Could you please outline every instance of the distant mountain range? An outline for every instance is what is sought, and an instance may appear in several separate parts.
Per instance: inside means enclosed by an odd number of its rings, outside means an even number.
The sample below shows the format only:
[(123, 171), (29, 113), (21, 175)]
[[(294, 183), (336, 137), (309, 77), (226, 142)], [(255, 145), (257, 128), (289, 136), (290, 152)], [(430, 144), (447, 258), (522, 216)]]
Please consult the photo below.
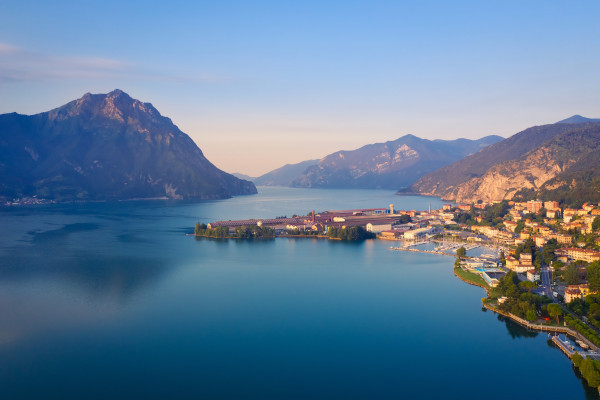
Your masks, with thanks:
[(412, 135), (406, 135), (396, 140), (383, 143), (370, 144), (352, 151), (338, 151), (319, 160), (311, 160), (291, 165), (287, 165), (255, 179), (257, 185), (274, 185), (315, 188), (373, 188), (396, 189), (412, 184), (423, 175), (462, 158), (467, 155), (478, 151), (487, 146), (503, 139), (499, 136), (488, 136), (478, 140), (459, 139), (453, 140), (425, 140)]
[(593, 119), (584, 117), (580, 115), (575, 115), (565, 119), (558, 122), (556, 123), (559, 124), (577, 124), (589, 122), (600, 122), (600, 119)]
[(240, 179), (250, 181), (255, 181), (253, 180), (257, 178), (255, 178), (245, 174), (235, 172), (233, 173), (230, 174)]
[(81, 98), (53, 110), (30, 116), (14, 113), (0, 115), (0, 197), (9, 198), (32, 196), (61, 201), (82, 200), (100, 200), (161, 197), (181, 199), (213, 199), (257, 192), (253, 183), (239, 179), (217, 168), (205, 158), (202, 152), (189, 136), (178, 129), (169, 118), (163, 117), (151, 104), (137, 101), (119, 89), (107, 94), (86, 94)]
[(488, 147), (479, 152), (424, 176), (405, 191), (434, 196), (459, 202), (473, 202), (478, 200), (493, 201), (508, 199), (528, 199), (539, 197), (561, 201), (570, 204), (575, 204), (579, 201), (600, 201), (600, 122), (579, 116), (574, 116), (555, 124), (532, 127)]
[(317, 164), (320, 160), (317, 159), (313, 160), (309, 160), (294, 164), (287, 164), (283, 166), (254, 179), (254, 183), (259, 186), (292, 186), (292, 182), (299, 176), (309, 167)]

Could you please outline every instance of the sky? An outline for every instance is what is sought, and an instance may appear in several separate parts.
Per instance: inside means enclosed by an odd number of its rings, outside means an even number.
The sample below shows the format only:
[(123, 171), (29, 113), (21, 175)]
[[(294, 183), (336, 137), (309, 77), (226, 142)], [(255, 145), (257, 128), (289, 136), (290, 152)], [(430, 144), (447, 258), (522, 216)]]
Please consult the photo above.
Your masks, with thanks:
[(528, 127), (550, 123), (578, 114), (593, 118), (600, 117), (600, 1), (586, 1), (349, 1), (135, 1), (55, 1), (0, 0), (0, 113), (34, 114), (56, 108), (87, 93), (107, 93), (117, 88), (142, 101), (151, 103), (197, 143), (209, 160), (223, 170), (257, 176), (288, 163), (318, 158), (339, 150), (351, 150), (370, 143), (385, 142), (409, 134), (428, 139), (478, 138), (492, 134), (508, 137)]

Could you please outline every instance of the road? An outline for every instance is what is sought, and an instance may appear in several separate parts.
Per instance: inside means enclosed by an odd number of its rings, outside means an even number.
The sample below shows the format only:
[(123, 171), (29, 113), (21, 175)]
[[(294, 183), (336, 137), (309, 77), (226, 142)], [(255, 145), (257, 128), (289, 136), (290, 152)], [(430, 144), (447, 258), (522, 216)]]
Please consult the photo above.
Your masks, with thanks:
[(545, 266), (541, 268), (541, 282), (542, 280), (541, 292), (551, 298), (553, 298), (551, 284), (552, 286), (552, 272), (551, 267), (547, 266)]

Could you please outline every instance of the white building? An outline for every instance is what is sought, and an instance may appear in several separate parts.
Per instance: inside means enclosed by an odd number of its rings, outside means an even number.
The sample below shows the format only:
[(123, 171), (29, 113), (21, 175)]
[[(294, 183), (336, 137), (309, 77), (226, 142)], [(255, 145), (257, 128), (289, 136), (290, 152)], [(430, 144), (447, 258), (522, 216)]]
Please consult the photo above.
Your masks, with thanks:
[(535, 269), (532, 269), (527, 271), (527, 280), (532, 282), (537, 281), (541, 280), (540, 273), (535, 271)]
[(410, 240), (414, 240), (424, 238), (429, 234), (433, 233), (433, 228), (429, 227), (425, 227), (427, 228), (421, 228), (408, 231), (404, 233), (404, 239)]
[(369, 232), (376, 233), (380, 233), (384, 231), (388, 231), (392, 229), (392, 223), (384, 224), (368, 223), (366, 226), (366, 230)]

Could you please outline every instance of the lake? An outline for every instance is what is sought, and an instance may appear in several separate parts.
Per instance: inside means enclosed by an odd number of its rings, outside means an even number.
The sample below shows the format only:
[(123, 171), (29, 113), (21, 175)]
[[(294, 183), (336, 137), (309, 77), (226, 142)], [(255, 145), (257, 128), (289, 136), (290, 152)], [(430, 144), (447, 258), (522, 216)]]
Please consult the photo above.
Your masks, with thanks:
[(453, 276), (451, 257), (390, 251), (390, 242), (373, 240), (357, 243), (311, 239), (279, 239), (259, 241), (197, 239), (188, 235), (196, 222), (259, 217), (264, 218), (336, 209), (388, 207), (392, 202), (397, 210), (441, 208), (440, 199), (414, 196), (397, 196), (391, 191), (260, 188), (258, 195), (208, 202), (147, 201), (51, 205), (0, 209), (0, 388), (2, 399), (131, 399), (197, 398), (220, 399), (310, 399), (418, 398), (423, 399), (598, 398), (596, 389), (589, 389), (574, 373), (570, 360), (548, 342), (548, 335), (529, 332), (481, 308), (482, 289), (467, 285)]

